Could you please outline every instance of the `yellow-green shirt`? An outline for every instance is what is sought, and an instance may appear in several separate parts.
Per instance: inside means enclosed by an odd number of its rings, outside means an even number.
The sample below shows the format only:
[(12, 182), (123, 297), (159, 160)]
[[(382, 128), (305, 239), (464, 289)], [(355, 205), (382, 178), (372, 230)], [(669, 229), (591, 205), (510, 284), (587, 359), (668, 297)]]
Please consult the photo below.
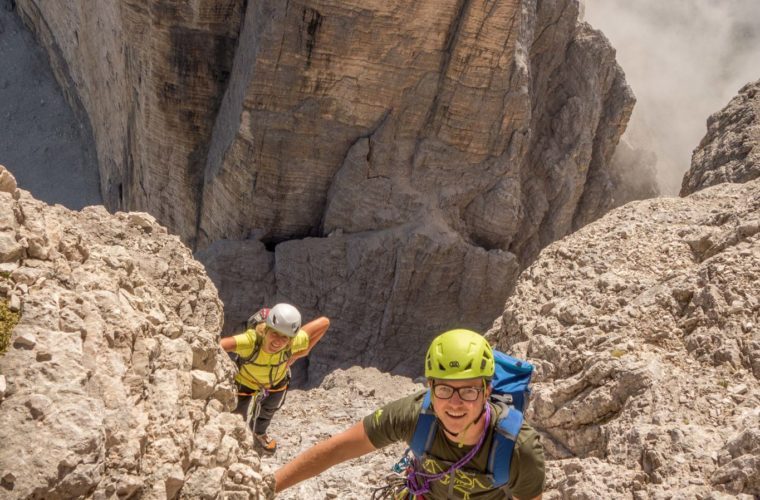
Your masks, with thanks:
[[(262, 387), (267, 388), (275, 386), (287, 377), (287, 359), (294, 354), (308, 349), (310, 338), (302, 328), (293, 339), (290, 346), (277, 353), (271, 354), (264, 351), (263, 346), (259, 351), (258, 355), (240, 368), (235, 378), (236, 381), (250, 388), (255, 389)], [(256, 339), (260, 334), (253, 329), (248, 329), (244, 333), (234, 336), (236, 347), (234, 351), (242, 358), (246, 358), (251, 355), (256, 344)]]

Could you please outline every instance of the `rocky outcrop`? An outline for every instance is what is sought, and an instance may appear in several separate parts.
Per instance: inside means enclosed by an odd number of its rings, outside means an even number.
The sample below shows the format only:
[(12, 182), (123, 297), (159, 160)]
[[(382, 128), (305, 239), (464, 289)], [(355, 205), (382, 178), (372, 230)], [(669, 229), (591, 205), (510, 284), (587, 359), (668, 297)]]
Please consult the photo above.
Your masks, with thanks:
[(662, 498), (668, 496), (715, 499), (724, 494), (749, 499), (760, 494), (760, 322), (760, 178), (740, 185), (726, 184), (704, 189), (683, 199), (660, 199), (628, 204), (545, 249), (535, 263), (525, 270), (489, 336), (502, 348), (530, 359), (538, 369), (528, 417), (541, 432), (551, 463), (547, 498)]
[(681, 195), (685, 196), (706, 187), (725, 182), (739, 183), (760, 177), (760, 80), (744, 86), (725, 108), (711, 116), (707, 122), (707, 133), (693, 153), (691, 168), (686, 174), (682, 182)]
[(236, 404), (232, 381), (234, 366), (217, 345), (223, 312), (215, 288), (188, 249), (145, 213), (108, 214), (104, 208), (88, 207), (78, 213), (45, 205), (16, 188), (14, 178), (0, 166), (0, 291), (21, 316), (13, 331), (9, 351), (0, 357), (0, 475), (0, 498), (216, 498), (221, 492), (228, 498), (270, 498), (272, 485), (261, 475), (259, 457), (252, 449), (252, 438), (241, 418), (228, 412)]
[[(760, 329), (760, 179), (742, 185), (729, 184), (708, 188), (688, 197), (630, 203), (543, 250), (536, 262), (523, 272), (514, 293), (488, 335), (503, 350), (528, 359), (537, 367), (527, 417), (542, 434), (547, 460), (547, 487), (543, 499), (607, 498), (735, 498), (751, 500), (760, 494)], [(353, 368), (330, 373), (319, 387), (306, 391), (294, 390), (270, 429), (283, 445), (275, 457), (262, 458), (264, 469), (272, 471), (316, 442), (346, 428), (385, 403), (421, 389), (421, 385), (368, 368)], [(381, 486), (405, 448), (401, 444), (340, 465), (279, 495), (285, 499), (316, 498), (369, 498), (373, 489)]]
[[(19, 11), (47, 48), (70, 92), (78, 94), (91, 120), (101, 162), (101, 186), (110, 209), (146, 210), (196, 248), (224, 298), (228, 332), (263, 302), (292, 300), (309, 315), (325, 314), (336, 319), (331, 334), (315, 353), (315, 366), (369, 363), (384, 369), (412, 370), (406, 360), (420, 357), (417, 341), (454, 322), (485, 328), (499, 311), (518, 273), (543, 246), (593, 219), (612, 206), (615, 178), (607, 166), (634, 102), (606, 39), (578, 19), (578, 0), (502, 2), (431, 1), (409, 2), (210, 2), (121, 2), (111, 5), (18, 0)], [(453, 279), (463, 270), (467, 280)]]

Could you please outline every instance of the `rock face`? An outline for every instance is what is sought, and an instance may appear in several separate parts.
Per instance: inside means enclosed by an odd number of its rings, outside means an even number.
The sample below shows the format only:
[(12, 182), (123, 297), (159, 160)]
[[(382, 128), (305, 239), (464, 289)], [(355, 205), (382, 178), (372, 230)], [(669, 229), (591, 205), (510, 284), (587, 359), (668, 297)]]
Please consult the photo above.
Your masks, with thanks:
[[(346, 429), (385, 404), (400, 397), (422, 390), (423, 386), (407, 378), (383, 373), (374, 368), (353, 367), (346, 370), (338, 369), (329, 374), (318, 387), (308, 390), (290, 390), (287, 396), (288, 400), (270, 426), (270, 434), (276, 437), (281, 445), (275, 455), (262, 457), (262, 469), (273, 472), (300, 453), (318, 442)], [(405, 443), (398, 443), (358, 459), (338, 465), (314, 479), (303, 482), (277, 495), (277, 500), (292, 500), (334, 498), (370, 498), (373, 489), (385, 485), (385, 478), (391, 471), (391, 466), (399, 460), (406, 448)]]
[(252, 451), (252, 439), (241, 418), (228, 412), (236, 402), (231, 380), (235, 368), (218, 346), (223, 311), (215, 288), (187, 248), (146, 213), (108, 214), (104, 208), (91, 207), (73, 213), (60, 206), (49, 207), (15, 188), (15, 179), (0, 165), (0, 291), (11, 304), (17, 303), (22, 315), (11, 337), (12, 346), (0, 359), (3, 387), (0, 393), (0, 498), (215, 498), (222, 492), (230, 498), (264, 498), (271, 496), (269, 480), (262, 479), (258, 455)]
[[(522, 273), (515, 292), (488, 334), (501, 349), (531, 360), (537, 369), (527, 418), (541, 432), (548, 461), (546, 499), (607, 498), (735, 498), (750, 500), (760, 495), (760, 229), (760, 179), (741, 185), (729, 184), (708, 188), (688, 197), (630, 203), (545, 249), (534, 264)], [(275, 457), (262, 458), (264, 470), (273, 470), (316, 442), (346, 428), (381, 405), (423, 388), (410, 380), (356, 367), (331, 373), (319, 387), (307, 391), (293, 390), (270, 430), (283, 444)], [(403, 452), (403, 444), (340, 465), (279, 495), (285, 499), (316, 498), (369, 498), (373, 489), (384, 484), (384, 479)]]
[[(322, 365), (363, 363), (404, 370), (410, 344), (433, 335), (440, 325), (456, 323), (484, 327), (498, 314), (518, 272), (546, 244), (597, 217), (611, 205), (615, 177), (606, 168), (634, 101), (603, 35), (578, 22), (578, 0), (483, 2), (427, 0), (415, 2), (236, 1), (69, 3), (18, 0), (17, 9), (47, 49), (69, 93), (78, 96), (92, 124), (100, 160), (102, 189), (108, 208), (147, 211), (197, 250), (214, 280), (221, 284), (228, 332), (264, 301), (291, 300), (310, 313), (336, 317), (331, 336), (315, 354)], [(364, 344), (343, 352), (339, 348), (359, 336)], [(452, 269), (468, 273), (464, 284), (452, 278)]]
[(77, 116), (71, 109), (83, 110), (76, 102), (68, 103), (51, 71), (46, 51), (40, 47), (13, 10), (11, 0), (0, 0), (0, 59), (2, 66), (0, 77), (0, 116), (2, 120), (2, 131), (0, 135), (0, 162), (13, 168), (16, 179), (23, 189), (32, 190), (37, 198), (51, 204), (59, 203), (71, 209), (80, 209), (87, 205), (102, 204), (98, 179), (98, 167), (95, 155), (95, 146), (86, 116)]
[(547, 247), (533, 265), (524, 271), (502, 317), (489, 333), (498, 346), (530, 359), (537, 367), (536, 383), (528, 417), (541, 432), (551, 462), (547, 498), (668, 498), (717, 498), (724, 494), (748, 499), (760, 495), (760, 317), (760, 178), (740, 185), (728, 184), (707, 188), (685, 198), (630, 203), (568, 237)]
[(725, 182), (739, 183), (760, 177), (760, 80), (744, 86), (725, 108), (711, 116), (707, 122), (708, 132), (693, 153), (691, 168), (684, 177), (680, 195), (685, 196), (706, 187)]

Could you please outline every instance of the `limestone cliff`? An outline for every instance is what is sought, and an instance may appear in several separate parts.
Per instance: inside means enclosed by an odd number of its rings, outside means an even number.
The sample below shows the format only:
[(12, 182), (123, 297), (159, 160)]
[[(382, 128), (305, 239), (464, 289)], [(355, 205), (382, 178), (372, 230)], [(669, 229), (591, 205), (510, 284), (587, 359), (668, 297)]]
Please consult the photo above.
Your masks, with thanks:
[(604, 36), (578, 21), (578, 0), (515, 1), (425, 0), (414, 2), (300, 1), (165, 1), (100, 3), (18, 0), (18, 10), (46, 46), (65, 86), (82, 106), (91, 121), (100, 159), (102, 188), (108, 208), (147, 211), (196, 249), (221, 291), (229, 332), (259, 304), (286, 298), (307, 311), (335, 317), (333, 332), (317, 350), (313, 367), (361, 362), (408, 372), (419, 345), (447, 324), (485, 327), (499, 311), (519, 272), (544, 245), (597, 217), (611, 206), (617, 176), (606, 168), (632, 109), (634, 100)]
[[(547, 459), (547, 481), (543, 499), (631, 499), (697, 498), (753, 500), (760, 494), (760, 250), (760, 178), (744, 184), (721, 184), (686, 197), (632, 202), (543, 250), (534, 264), (522, 273), (515, 291), (488, 335), (500, 349), (530, 360), (537, 367), (527, 418), (541, 433)], [(318, 388), (294, 392), (271, 429), (285, 443), (277, 457), (262, 459), (265, 469), (273, 470), (314, 443), (343, 429), (387, 402), (421, 389), (420, 385), (367, 368), (333, 371)], [(289, 500), (308, 498), (369, 498), (373, 489), (381, 486), (406, 447), (402, 444), (342, 464), (277, 496)]]
[(39, 202), (16, 188), (14, 179), (0, 166), (0, 294), (21, 317), (11, 336), (11, 345), (0, 361), (0, 497), (37, 499), (100, 498), (215, 498), (222, 493), (227, 498), (263, 498), (271, 496), (271, 484), (261, 477), (259, 457), (252, 449), (252, 436), (240, 417), (229, 412), (236, 402), (232, 384), (233, 364), (217, 346), (223, 312), (214, 287), (188, 249), (146, 213), (108, 214), (104, 208), (89, 207), (78, 213)]
[(711, 116), (707, 122), (707, 133), (693, 153), (691, 168), (684, 177), (680, 195), (685, 196), (703, 188), (725, 182), (743, 182), (760, 177), (760, 80), (744, 86), (725, 108)]
[(545, 249), (535, 263), (523, 272), (515, 291), (490, 334), (498, 346), (529, 358), (539, 369), (528, 417), (544, 435), (544, 444), (553, 462), (548, 488), (563, 498), (589, 497), (598, 498), (658, 498), (670, 495), (687, 498), (716, 498), (721, 492), (749, 499), (760, 493), (760, 304), (760, 178), (743, 184), (721, 184), (685, 197), (630, 203)]

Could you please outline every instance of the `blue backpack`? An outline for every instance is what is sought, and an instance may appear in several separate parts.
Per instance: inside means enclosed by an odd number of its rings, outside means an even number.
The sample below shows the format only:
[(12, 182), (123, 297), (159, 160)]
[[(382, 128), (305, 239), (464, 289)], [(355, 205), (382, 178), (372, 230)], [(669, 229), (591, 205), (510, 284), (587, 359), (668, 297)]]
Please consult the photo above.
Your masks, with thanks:
[[(527, 404), (530, 393), (529, 385), (534, 367), (526, 361), (519, 360), (494, 349), (495, 371), (492, 386), (491, 402), (505, 406), (497, 422), (496, 429), (487, 464), (487, 474), (495, 487), (500, 487), (508, 483), (512, 454), (517, 437), (523, 421), (523, 411)], [(417, 461), (421, 461), (423, 457), (430, 449), (438, 427), (437, 420), (431, 406), (429, 389), (424, 398), (421, 411), (417, 421), (410, 447)]]

